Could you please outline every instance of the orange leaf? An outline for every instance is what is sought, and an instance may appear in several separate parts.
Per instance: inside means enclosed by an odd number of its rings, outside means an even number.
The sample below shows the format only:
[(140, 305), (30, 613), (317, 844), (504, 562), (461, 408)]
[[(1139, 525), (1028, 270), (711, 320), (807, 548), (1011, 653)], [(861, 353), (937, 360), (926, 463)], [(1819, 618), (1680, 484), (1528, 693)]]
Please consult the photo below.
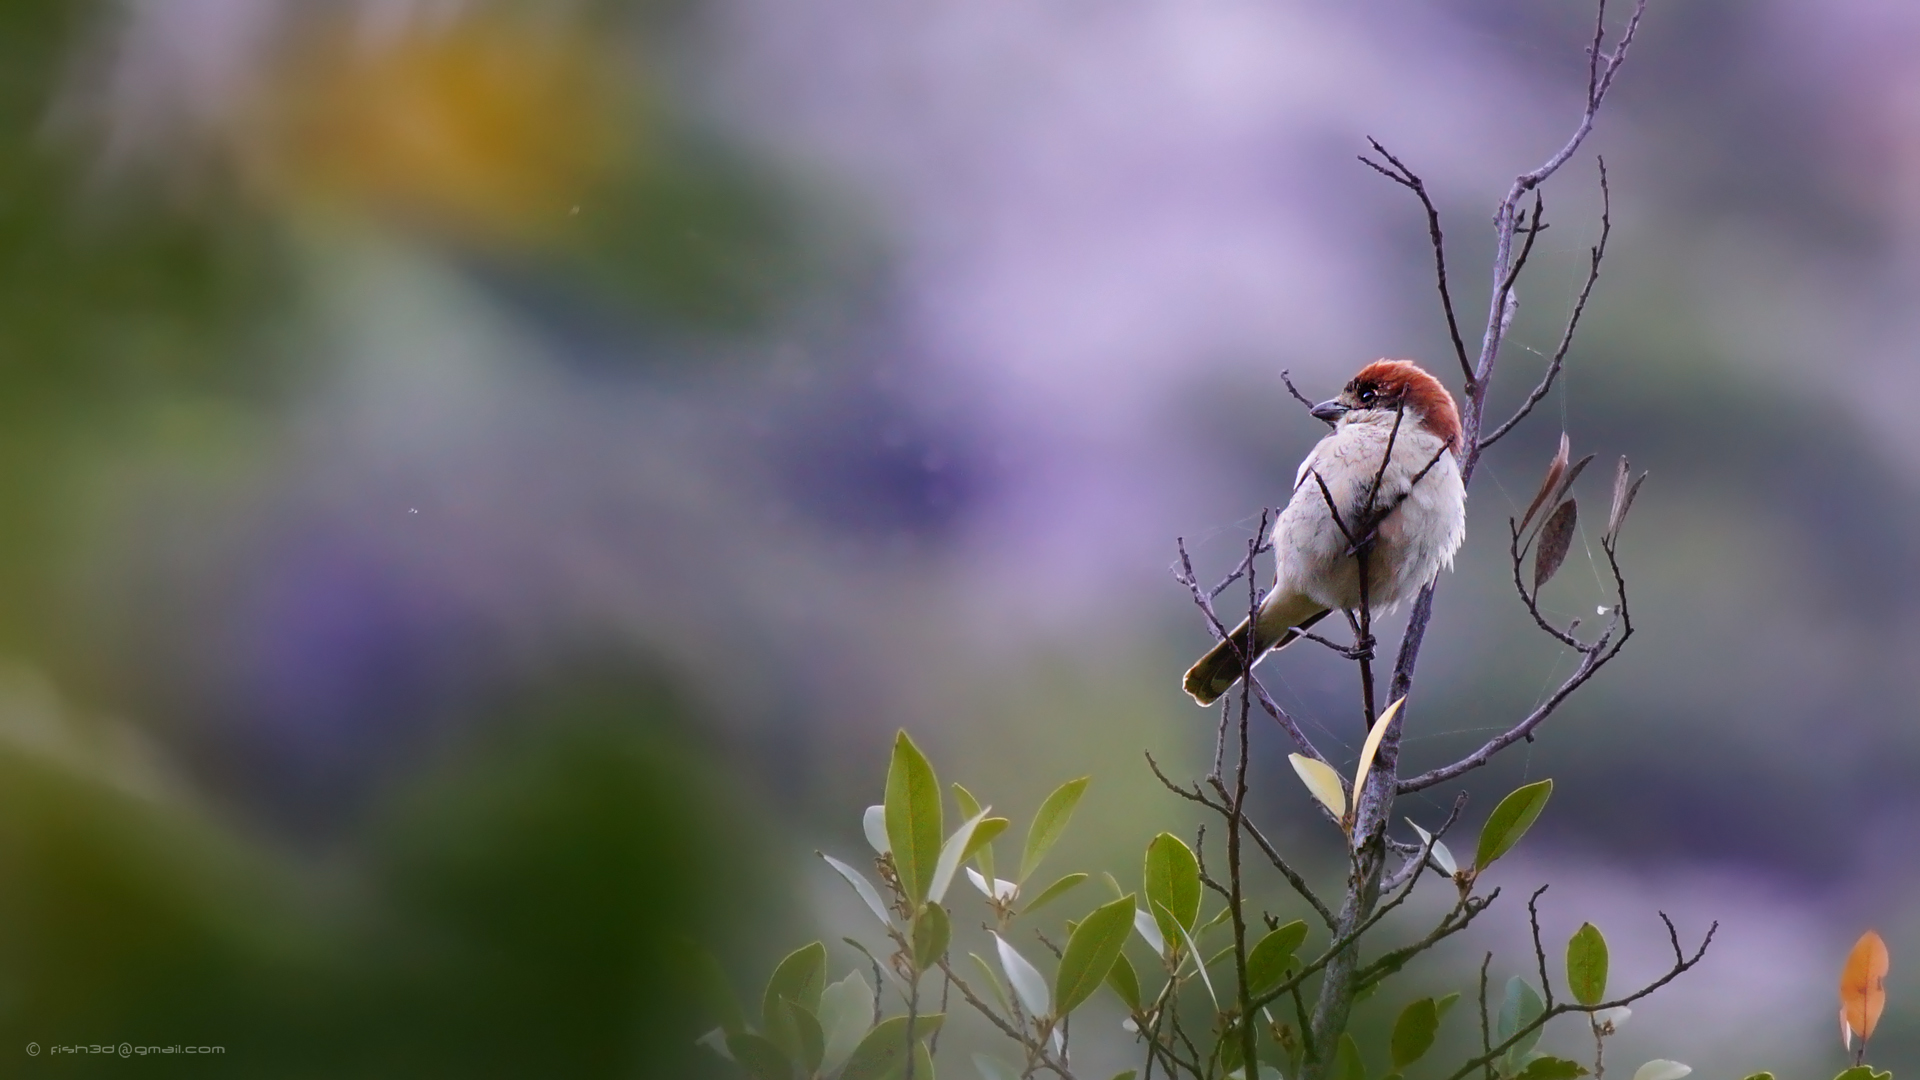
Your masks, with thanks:
[(1889, 968), (1889, 955), (1885, 944), (1878, 934), (1870, 930), (1859, 939), (1849, 955), (1842, 972), (1839, 988), (1843, 1022), (1863, 1040), (1869, 1039), (1885, 1006), (1884, 980)]

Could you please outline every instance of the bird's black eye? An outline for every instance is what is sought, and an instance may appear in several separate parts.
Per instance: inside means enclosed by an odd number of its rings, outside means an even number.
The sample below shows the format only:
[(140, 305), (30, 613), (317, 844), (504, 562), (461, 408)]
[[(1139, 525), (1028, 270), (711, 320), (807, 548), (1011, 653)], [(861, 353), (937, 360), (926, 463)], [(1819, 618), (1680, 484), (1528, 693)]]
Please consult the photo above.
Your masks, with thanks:
[(1370, 387), (1360, 390), (1357, 396), (1359, 402), (1363, 405), (1369, 405), (1373, 403), (1377, 396), (1376, 391)]

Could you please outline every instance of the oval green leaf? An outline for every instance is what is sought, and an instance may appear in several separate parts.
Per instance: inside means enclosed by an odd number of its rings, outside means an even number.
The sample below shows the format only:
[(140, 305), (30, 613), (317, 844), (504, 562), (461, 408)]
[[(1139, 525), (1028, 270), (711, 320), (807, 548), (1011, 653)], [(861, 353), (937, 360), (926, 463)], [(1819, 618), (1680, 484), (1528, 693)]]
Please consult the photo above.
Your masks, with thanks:
[(982, 1080), (1020, 1080), (1020, 1070), (1004, 1064), (997, 1059), (978, 1052), (972, 1055), (972, 1059)]
[(1091, 996), (1106, 979), (1131, 930), (1136, 897), (1129, 895), (1096, 908), (1072, 931), (1055, 977), (1054, 1006), (1059, 1016), (1065, 1016)]
[(1570, 992), (1579, 1003), (1591, 1007), (1597, 1005), (1604, 1000), (1608, 976), (1609, 957), (1607, 944), (1601, 932), (1591, 923), (1583, 923), (1569, 941), (1567, 951), (1567, 978)]
[(966, 820), (942, 845), (927, 887), (927, 899), (937, 904), (944, 899), (944, 894), (963, 861), (973, 835), (977, 828), (985, 819), (987, 811), (983, 810)]
[(761, 1035), (746, 1030), (727, 1034), (726, 1045), (733, 1058), (757, 1080), (793, 1080), (794, 1070), (791, 1061), (773, 1041)]
[(945, 955), (951, 940), (951, 928), (949, 916), (942, 905), (929, 901), (917, 913), (912, 929), (913, 958), (916, 970), (924, 972), (933, 966)]
[(1065, 875), (1044, 889), (1022, 908), (1022, 914), (1030, 913), (1049, 903), (1081, 883), (1089, 879), (1089, 874), (1077, 872)]
[(934, 769), (903, 729), (897, 734), (887, 779), (885, 809), (885, 825), (897, 876), (909, 901), (916, 906), (926, 899), (943, 841), (941, 792)]
[(1480, 835), (1475, 864), (1477, 870), (1484, 870), (1516, 844), (1540, 815), (1552, 792), (1553, 780), (1546, 779), (1516, 789), (1501, 801), (1489, 817)]
[(1159, 923), (1163, 938), (1172, 942), (1180, 937), (1174, 928), (1191, 929), (1197, 917), (1201, 898), (1201, 887), (1197, 858), (1178, 836), (1163, 831), (1150, 842), (1145, 857), (1145, 894), (1150, 909)]
[(1295, 920), (1271, 931), (1260, 939), (1249, 953), (1247, 960), (1247, 976), (1250, 993), (1258, 997), (1281, 983), (1308, 931), (1307, 924), (1301, 920)]
[(1142, 999), (1137, 972), (1123, 951), (1117, 956), (1106, 977), (1106, 982), (1128, 1006), (1130, 1011), (1137, 1014), (1141, 1011)]
[(1526, 1067), (1516, 1076), (1515, 1080), (1574, 1080), (1588, 1074), (1589, 1070), (1576, 1062), (1558, 1057), (1542, 1056), (1527, 1063)]
[(820, 1068), (824, 1053), (825, 1034), (816, 1014), (791, 1000), (782, 999), (780, 1003), (784, 1013), (782, 1025), (769, 1028), (768, 1034), (787, 1054), (790, 1059), (798, 1063), (802, 1074), (810, 1076)]
[(697, 997), (724, 1032), (729, 1034), (746, 1030), (745, 1015), (717, 958), (710, 952), (687, 939), (681, 939), (680, 946), (684, 963), (689, 967)]
[(1367, 1080), (1366, 1069), (1357, 1044), (1352, 1033), (1342, 1034), (1331, 1075), (1336, 1080)]
[(1029, 829), (1017, 882), (1023, 883), (1032, 873), (1063, 832), (1088, 785), (1091, 777), (1081, 777), (1064, 783), (1048, 796), (1039, 809)]
[(779, 1004), (782, 999), (798, 1003), (809, 1012), (816, 1012), (824, 985), (826, 954), (825, 946), (817, 941), (790, 953), (776, 968), (763, 993), (762, 1019), (766, 1029), (771, 1031), (784, 1023), (784, 1013)]
[(818, 1068), (821, 1072), (830, 1073), (838, 1069), (848, 1058), (870, 1028), (874, 999), (874, 988), (866, 982), (864, 976), (857, 971), (823, 989), (818, 1016), (824, 1035), (823, 1053)]
[(1436, 1003), (1431, 997), (1424, 997), (1407, 1005), (1396, 1020), (1390, 1038), (1390, 1053), (1394, 1069), (1399, 1070), (1415, 1062), (1427, 1053), (1435, 1040), (1439, 1019)]
[[(852, 1053), (840, 1076), (840, 1080), (887, 1080), (904, 1074), (908, 1051), (907, 1041), (908, 1017), (899, 1016), (886, 1019), (869, 1031)], [(913, 1023), (913, 1034), (916, 1044), (938, 1031), (944, 1019), (943, 1013), (918, 1016)]]
[(884, 902), (875, 888), (865, 877), (852, 867), (831, 856), (820, 853), (821, 857), (844, 879), (849, 883), (883, 926), (891, 926), (892, 922)]
[[(1498, 1017), (1495, 1038), (1496, 1043), (1504, 1043), (1529, 1026), (1544, 1012), (1545, 1006), (1538, 992), (1520, 976), (1514, 976), (1508, 982)], [(1508, 1062), (1517, 1064), (1538, 1043), (1541, 1029), (1536, 1027), (1508, 1049)]]
[(1033, 966), (999, 935), (994, 934), (1001, 963), (1014, 994), (1031, 1018), (1051, 1016), (1050, 993), (1046, 981)]

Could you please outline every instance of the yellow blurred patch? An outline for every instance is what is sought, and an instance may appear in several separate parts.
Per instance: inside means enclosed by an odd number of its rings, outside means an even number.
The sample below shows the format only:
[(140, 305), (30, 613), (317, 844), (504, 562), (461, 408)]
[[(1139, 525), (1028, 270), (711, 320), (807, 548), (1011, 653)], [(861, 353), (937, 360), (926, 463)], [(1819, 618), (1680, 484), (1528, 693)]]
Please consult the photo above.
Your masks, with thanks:
[(303, 208), (370, 214), (397, 223), (485, 242), (530, 242), (561, 228), (587, 188), (610, 168), (622, 148), (622, 118), (631, 115), (632, 94), (621, 95), (608, 55), (573, 31), (475, 15), (443, 28), (418, 28), (374, 42), (344, 26), (305, 36), (267, 99), (247, 140), (251, 171), (265, 198)]

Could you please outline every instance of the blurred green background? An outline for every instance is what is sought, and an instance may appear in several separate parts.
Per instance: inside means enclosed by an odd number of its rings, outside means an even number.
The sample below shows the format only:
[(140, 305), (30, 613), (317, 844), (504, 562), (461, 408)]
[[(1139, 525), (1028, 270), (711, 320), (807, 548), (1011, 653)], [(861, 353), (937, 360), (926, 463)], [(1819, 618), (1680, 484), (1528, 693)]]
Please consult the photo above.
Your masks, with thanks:
[[(744, 989), (798, 942), (852, 931), (857, 912), (810, 850), (859, 851), (859, 810), (879, 797), (890, 732), (908, 726), (948, 776), (1019, 817), (1064, 777), (1094, 774), (1069, 857), (1132, 879), (1146, 838), (1189, 821), (1139, 757), (1200, 769), (1212, 732), (1176, 687), (1207, 634), (1166, 571), (1183, 535), (1208, 574), (1228, 567), (1321, 429), (1287, 398), (1279, 371), (1321, 397), (1373, 356), (1446, 357), (1417, 208), (1352, 160), (1374, 135), (1423, 173), (1446, 214), (1464, 322), (1478, 325), (1492, 201), (1565, 138), (1584, 84), (1589, 5), (1485, 0), (1450, 5), (819, 0), (11, 0), (0, 7), (0, 1057), (8, 1074), (112, 1075), (122, 1060), (23, 1055), (24, 1044), (221, 1044), (217, 1059), (143, 1058), (142, 1069), (245, 1076), (718, 1076), (676, 958), (685, 937), (712, 948)], [(1653, 470), (1622, 549), (1642, 636), (1543, 736), (1472, 779), (1473, 821), (1514, 781), (1555, 776), (1554, 809), (1502, 872), (1513, 889), (1555, 881), (1551, 919), (1606, 928), (1621, 980), (1662, 965), (1657, 909), (1723, 936), (1705, 966), (1642, 1010), (1619, 1050), (1725, 1072), (1835, 1066), (1832, 992), (1844, 949), (1869, 925), (1893, 947), (1891, 1002), (1874, 1055), (1887, 1064), (1920, 1047), (1912, 843), (1920, 818), (1908, 663), (1920, 637), (1920, 440), (1905, 404), (1920, 387), (1920, 13), (1866, 0), (1656, 3), (1593, 143), (1613, 176), (1613, 253), (1562, 385), (1475, 478), (1468, 545), (1443, 588), (1407, 749), (1410, 768), (1438, 763), (1523, 714), (1568, 667), (1507, 593), (1501, 537), (1557, 439)], [(1546, 363), (1598, 227), (1594, 166), (1585, 154), (1559, 180), (1495, 401), (1516, 403)], [(1330, 747), (1358, 748), (1348, 670), (1295, 649), (1267, 680)], [(1310, 861), (1333, 854), (1302, 810), (1279, 740), (1260, 734), (1271, 830)], [(1423, 976), (1443, 989), (1490, 947), (1524, 969), (1524, 923), (1498, 910)], [(1545, 599), (1564, 618), (1605, 601), (1586, 537)], [(1405, 810), (1437, 818), (1451, 799), (1438, 791)]]

